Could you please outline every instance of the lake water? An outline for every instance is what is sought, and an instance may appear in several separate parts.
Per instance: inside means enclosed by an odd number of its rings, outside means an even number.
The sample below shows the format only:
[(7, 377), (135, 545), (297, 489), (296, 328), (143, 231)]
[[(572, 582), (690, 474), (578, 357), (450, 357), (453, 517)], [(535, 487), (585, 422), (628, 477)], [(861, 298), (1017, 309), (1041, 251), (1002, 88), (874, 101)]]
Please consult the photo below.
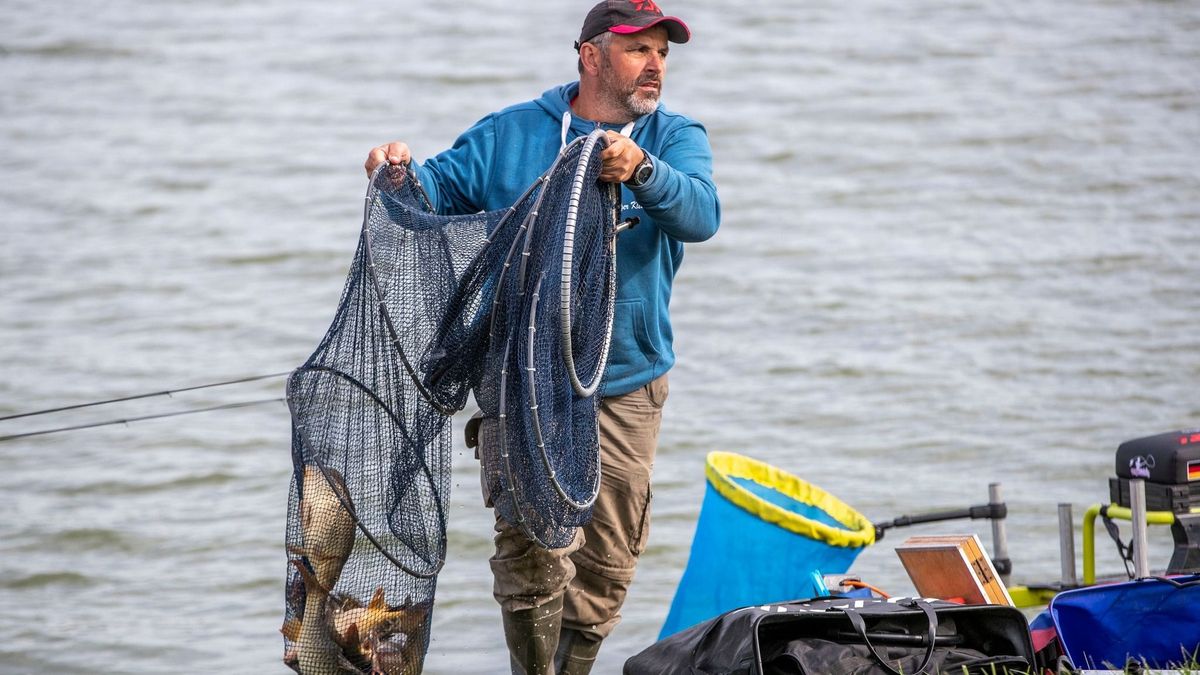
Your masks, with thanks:
[[(703, 488), (703, 457), (710, 450), (736, 450), (797, 473), (875, 519), (986, 502), (988, 483), (1003, 483), (1015, 581), (1049, 581), (1059, 577), (1056, 505), (1104, 503), (1116, 445), (1131, 438), (1200, 425), (1200, 4), (1172, 0), (759, 2), (677, 1), (666, 8), (689, 21), (695, 40), (673, 49), (664, 101), (708, 125), (725, 219), (716, 239), (689, 247), (673, 301), (678, 355), (656, 469), (653, 535), (619, 626), (595, 671), (609, 674), (655, 638), (686, 562)], [(572, 43), (588, 3), (468, 1), (458, 3), (176, 2), (0, 2), (0, 415), (291, 369), (313, 350), (332, 315), (359, 233), (365, 152), (382, 141), (402, 139), (427, 158), (479, 117), (575, 77)], [(286, 672), (280, 662), (285, 511), (290, 470), (288, 414), (281, 403), (0, 442), (0, 671), (8, 673)], [(441, 576), (427, 673), (504, 673), (506, 656), (488, 569), (491, 515), (480, 506), (475, 460), (457, 444), (448, 565)], [(279, 379), (0, 424), (0, 435), (283, 396)], [(907, 534), (899, 530), (861, 555), (853, 570), (896, 594), (912, 590), (892, 548)], [(1166, 564), (1170, 535), (1153, 529), (1152, 564)], [(1123, 569), (1106, 539), (1098, 545), (1101, 573)], [(912, 532), (979, 531), (990, 547), (986, 524), (960, 523)]]

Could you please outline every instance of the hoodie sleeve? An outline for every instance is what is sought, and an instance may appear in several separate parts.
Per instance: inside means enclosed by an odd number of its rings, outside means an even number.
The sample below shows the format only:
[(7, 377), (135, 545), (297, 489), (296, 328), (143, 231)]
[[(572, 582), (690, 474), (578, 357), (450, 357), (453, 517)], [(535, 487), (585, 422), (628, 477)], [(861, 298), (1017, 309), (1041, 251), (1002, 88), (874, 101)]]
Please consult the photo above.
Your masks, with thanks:
[(712, 179), (712, 154), (705, 129), (698, 123), (689, 120), (689, 123), (673, 131), (656, 156), (646, 151), (656, 166), (650, 180), (642, 186), (630, 189), (641, 205), (660, 229), (670, 236), (683, 242), (697, 242), (706, 240), (716, 233), (720, 220), (720, 206), (715, 185)]
[(483, 210), (490, 183), (496, 144), (496, 124), (494, 113), (482, 119), (462, 134), (451, 147), (417, 167), (417, 175), (425, 188), (437, 213), (445, 215), (476, 213)]

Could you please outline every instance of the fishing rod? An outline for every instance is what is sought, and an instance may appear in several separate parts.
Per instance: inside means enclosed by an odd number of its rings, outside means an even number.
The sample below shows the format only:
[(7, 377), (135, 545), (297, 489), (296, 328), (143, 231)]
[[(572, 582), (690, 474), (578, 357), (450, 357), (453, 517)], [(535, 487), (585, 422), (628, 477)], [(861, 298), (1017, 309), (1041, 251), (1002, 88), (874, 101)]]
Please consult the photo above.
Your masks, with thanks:
[(886, 530), (893, 528), (962, 519), (987, 519), (992, 520), (1003, 519), (1007, 517), (1007, 508), (1005, 503), (990, 503), (965, 508), (914, 515), (903, 515), (886, 522), (874, 524), (877, 540), (883, 538)]
[[(178, 393), (225, 386), (281, 377), (289, 375), (291, 371), (260, 375), (248, 376), (224, 381), (133, 395), (85, 403), (69, 405), (41, 410), (19, 413), (0, 417), (0, 421), (29, 417), (110, 404), (160, 396), (169, 396)], [(0, 437), (0, 440), (5, 440), (10, 437)]]
[(285, 397), (239, 402), (173, 412), (155, 414), (119, 419), (40, 430), (31, 432), (0, 436), (0, 442), (70, 431), (114, 425), (193, 414), (263, 405), (270, 403), (287, 402)]
[(989, 503), (970, 507), (915, 515), (903, 515), (886, 522), (874, 524), (876, 541), (881, 540), (889, 529), (914, 525), (964, 519), (986, 519), (991, 522), (992, 528), (994, 557), (991, 562), (998, 572), (1006, 581), (1012, 570), (1012, 563), (1008, 553), (1006, 525), (1005, 521), (1008, 514), (1007, 506), (1002, 497), (1002, 489), (1000, 483), (991, 483), (989, 487)]

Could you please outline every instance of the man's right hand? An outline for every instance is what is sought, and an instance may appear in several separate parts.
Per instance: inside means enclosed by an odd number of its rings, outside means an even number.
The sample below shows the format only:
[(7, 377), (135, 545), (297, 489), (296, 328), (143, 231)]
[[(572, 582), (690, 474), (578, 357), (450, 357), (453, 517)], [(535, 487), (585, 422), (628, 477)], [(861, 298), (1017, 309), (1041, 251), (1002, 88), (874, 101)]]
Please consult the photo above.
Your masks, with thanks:
[(369, 177), (379, 165), (386, 162), (393, 165), (408, 164), (411, 160), (411, 153), (409, 148), (405, 143), (396, 141), (374, 148), (369, 154), (364, 166)]

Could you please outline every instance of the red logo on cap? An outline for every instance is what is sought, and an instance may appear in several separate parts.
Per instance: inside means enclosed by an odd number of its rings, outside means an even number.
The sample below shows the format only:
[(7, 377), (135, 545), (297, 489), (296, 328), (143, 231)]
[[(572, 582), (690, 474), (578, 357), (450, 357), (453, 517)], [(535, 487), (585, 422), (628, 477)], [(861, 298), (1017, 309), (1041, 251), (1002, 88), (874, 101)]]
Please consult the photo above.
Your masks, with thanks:
[(646, 11), (661, 14), (662, 12), (652, 0), (632, 0), (632, 3), (637, 11)]

